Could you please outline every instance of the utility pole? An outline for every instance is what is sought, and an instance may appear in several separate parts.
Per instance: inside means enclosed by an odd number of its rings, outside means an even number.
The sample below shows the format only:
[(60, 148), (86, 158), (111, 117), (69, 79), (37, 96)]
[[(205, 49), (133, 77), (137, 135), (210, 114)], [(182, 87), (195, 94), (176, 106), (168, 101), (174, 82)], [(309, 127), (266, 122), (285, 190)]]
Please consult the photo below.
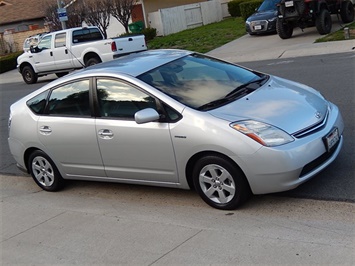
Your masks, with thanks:
[[(61, 21), (62, 29), (66, 29), (66, 22), (61, 20), (59, 21)], [(59, 0), (57, 0), (58, 9), (59, 11), (62, 7), (61, 1)]]

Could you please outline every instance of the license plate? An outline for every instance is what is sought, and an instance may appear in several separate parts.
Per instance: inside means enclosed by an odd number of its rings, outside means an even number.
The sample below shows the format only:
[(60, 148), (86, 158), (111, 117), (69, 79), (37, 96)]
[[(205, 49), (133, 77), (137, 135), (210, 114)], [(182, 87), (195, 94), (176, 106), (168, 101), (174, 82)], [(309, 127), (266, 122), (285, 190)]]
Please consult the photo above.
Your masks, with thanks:
[(325, 145), (326, 145), (327, 151), (329, 151), (338, 143), (340, 139), (338, 130), (339, 129), (335, 128), (329, 133), (324, 137)]
[(262, 26), (261, 25), (258, 25), (254, 26), (254, 29), (257, 30), (261, 30), (262, 28)]
[(285, 7), (293, 7), (294, 6), (294, 2), (292, 1), (286, 1), (285, 3)]

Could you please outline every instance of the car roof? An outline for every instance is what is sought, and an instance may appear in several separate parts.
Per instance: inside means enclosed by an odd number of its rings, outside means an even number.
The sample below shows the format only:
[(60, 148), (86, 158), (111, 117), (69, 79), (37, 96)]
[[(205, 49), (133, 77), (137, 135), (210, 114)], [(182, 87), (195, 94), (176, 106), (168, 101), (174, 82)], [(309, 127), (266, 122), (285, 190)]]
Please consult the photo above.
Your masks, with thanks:
[(121, 57), (117, 59), (95, 65), (78, 72), (87, 74), (91, 73), (92, 74), (100, 72), (111, 73), (121, 73), (136, 77), (146, 72), (173, 61), (186, 56), (194, 52), (184, 50), (170, 49), (159, 49), (157, 50), (150, 50), (142, 52), (136, 53)]

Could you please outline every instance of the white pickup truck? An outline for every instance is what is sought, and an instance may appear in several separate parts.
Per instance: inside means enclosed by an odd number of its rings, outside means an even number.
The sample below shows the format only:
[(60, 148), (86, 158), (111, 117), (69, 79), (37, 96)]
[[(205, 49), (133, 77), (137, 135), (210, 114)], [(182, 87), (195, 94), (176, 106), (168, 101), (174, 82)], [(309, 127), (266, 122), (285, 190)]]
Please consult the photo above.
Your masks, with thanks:
[(145, 41), (144, 35), (124, 37), (120, 37), (112, 39), (104, 39), (103, 35), (97, 27), (85, 27), (83, 28), (73, 28), (49, 33), (41, 37), (39, 43), (35, 46), (30, 47), (30, 51), (25, 52), (17, 58), (17, 67), (23, 78), (27, 84), (32, 84), (37, 82), (38, 77), (54, 73), (60, 77), (75, 69), (82, 68), (102, 62), (109, 61), (126, 54), (142, 51), (147, 49)]

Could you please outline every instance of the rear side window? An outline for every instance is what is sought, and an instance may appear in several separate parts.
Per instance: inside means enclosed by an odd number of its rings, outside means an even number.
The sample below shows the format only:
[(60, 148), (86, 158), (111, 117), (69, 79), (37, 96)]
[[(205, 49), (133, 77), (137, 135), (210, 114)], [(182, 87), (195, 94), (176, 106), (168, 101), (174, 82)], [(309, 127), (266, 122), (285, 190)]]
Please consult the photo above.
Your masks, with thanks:
[(56, 48), (60, 47), (64, 47), (66, 44), (66, 33), (58, 33), (60, 34), (56, 34), (55, 39), (55, 46)]
[(30, 109), (30, 110), (36, 114), (43, 114), (46, 104), (46, 100), (48, 95), (48, 91), (46, 91), (42, 93), (33, 98), (28, 101), (27, 100), (27, 105)]
[(94, 41), (103, 39), (102, 35), (99, 29), (95, 28), (86, 28), (82, 29), (73, 31), (72, 36), (73, 43), (80, 43)]
[(53, 90), (51, 94), (49, 99), (47, 111), (49, 115), (60, 116), (70, 116), (83, 117), (91, 116), (89, 97), (89, 80), (80, 80), (82, 81), (77, 81), (64, 85)]

